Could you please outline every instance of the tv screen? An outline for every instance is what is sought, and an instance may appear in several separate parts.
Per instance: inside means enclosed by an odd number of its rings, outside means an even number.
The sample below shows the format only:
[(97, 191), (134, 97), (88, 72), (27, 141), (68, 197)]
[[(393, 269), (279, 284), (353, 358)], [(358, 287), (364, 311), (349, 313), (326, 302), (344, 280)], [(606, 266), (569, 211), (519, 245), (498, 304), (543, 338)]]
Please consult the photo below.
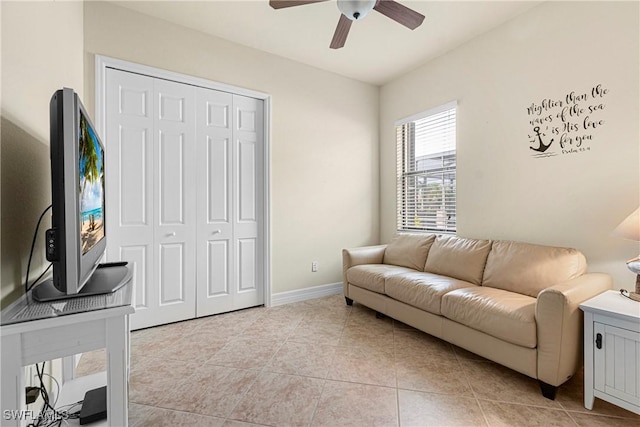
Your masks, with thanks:
[(105, 206), (104, 201), (104, 153), (93, 128), (81, 109), (79, 119), (78, 141), (79, 151), (79, 194), (81, 241), (82, 255), (84, 255), (105, 237), (104, 223), (103, 219)]
[(53, 277), (34, 287), (32, 295), (36, 301), (51, 301), (70, 297), (102, 294), (112, 292), (125, 283), (128, 269), (110, 269), (111, 273), (100, 275), (94, 280), (94, 272), (103, 258), (106, 250), (107, 236), (105, 220), (105, 148), (93, 126), (90, 118), (77, 94), (70, 87), (55, 91), (50, 103), (50, 125), (52, 224), (46, 235), (46, 256), (53, 265)]

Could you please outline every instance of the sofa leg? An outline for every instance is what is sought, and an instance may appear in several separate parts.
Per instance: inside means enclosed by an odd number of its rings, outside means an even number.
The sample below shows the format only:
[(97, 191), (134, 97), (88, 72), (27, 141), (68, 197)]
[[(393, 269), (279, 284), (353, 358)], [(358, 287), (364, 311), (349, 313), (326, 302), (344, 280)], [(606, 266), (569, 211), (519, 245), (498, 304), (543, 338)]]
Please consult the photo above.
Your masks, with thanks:
[(543, 396), (548, 399), (552, 400), (556, 400), (555, 399), (557, 388), (557, 386), (553, 386), (549, 384), (539, 381), (540, 388)]
[(347, 297), (345, 297), (346, 304), (349, 306), (352, 306), (353, 304), (353, 300)]

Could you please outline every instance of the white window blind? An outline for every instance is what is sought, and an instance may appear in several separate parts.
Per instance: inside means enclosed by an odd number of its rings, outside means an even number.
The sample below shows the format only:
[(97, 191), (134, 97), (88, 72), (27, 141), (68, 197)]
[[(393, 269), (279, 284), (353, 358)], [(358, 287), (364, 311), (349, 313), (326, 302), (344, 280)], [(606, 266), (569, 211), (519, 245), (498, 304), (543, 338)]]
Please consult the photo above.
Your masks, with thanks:
[(456, 232), (456, 102), (452, 102), (396, 123), (397, 147), (397, 227), (399, 231), (413, 231)]

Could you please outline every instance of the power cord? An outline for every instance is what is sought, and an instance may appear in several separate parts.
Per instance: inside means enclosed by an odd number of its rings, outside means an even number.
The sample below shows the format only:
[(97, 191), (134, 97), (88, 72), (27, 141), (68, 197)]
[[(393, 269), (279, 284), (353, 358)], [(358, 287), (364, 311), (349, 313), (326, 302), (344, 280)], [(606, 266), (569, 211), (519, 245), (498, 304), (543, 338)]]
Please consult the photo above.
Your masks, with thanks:
[[(53, 406), (55, 407), (57, 403), (60, 394), (61, 388), (59, 383), (56, 379), (56, 378), (49, 374), (43, 372), (43, 374), (41, 375), (48, 376), (56, 385), (56, 392), (54, 401)], [(44, 371), (44, 367), (43, 365), (43, 369)], [(42, 388), (42, 383), (41, 386)]]
[(49, 269), (52, 264), (50, 264), (44, 272), (29, 286), (28, 282), (31, 262), (39, 228), (43, 218), (47, 211), (53, 207), (50, 204), (41, 214), (37, 223), (34, 233), (28, 262), (26, 275), (25, 282), (25, 294), (40, 280)]
[(35, 279), (33, 283), (27, 288), (27, 292), (33, 288), (45, 275), (51, 268), (53, 265), (51, 262), (48, 266), (37, 279)]
[[(44, 404), (35, 423), (31, 423), (28, 427), (46, 427), (61, 426), (63, 422), (66, 424), (68, 419), (75, 419), (79, 418), (80, 410), (71, 412), (75, 407), (82, 404), (82, 401), (77, 402), (72, 404), (63, 406), (59, 409), (55, 408), (60, 392), (59, 390), (52, 406), (50, 402), (48, 393), (44, 385), (43, 376), (46, 375), (52, 378), (56, 383), (59, 389), (59, 384), (53, 377), (48, 374), (44, 373), (46, 362), (43, 361), (42, 368), (37, 364), (35, 365), (37, 374), (40, 384), (40, 393), (43, 399)], [(44, 420), (48, 424), (41, 424)]]
[(634, 301), (640, 302), (640, 294), (633, 292), (628, 291), (625, 289), (620, 289), (620, 294), (627, 298)]

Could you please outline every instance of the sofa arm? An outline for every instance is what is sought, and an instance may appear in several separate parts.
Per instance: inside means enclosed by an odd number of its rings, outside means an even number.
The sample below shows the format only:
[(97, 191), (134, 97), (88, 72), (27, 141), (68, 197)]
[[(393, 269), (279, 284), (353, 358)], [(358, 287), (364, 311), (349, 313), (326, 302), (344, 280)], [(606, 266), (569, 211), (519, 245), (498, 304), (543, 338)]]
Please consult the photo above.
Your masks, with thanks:
[(537, 343), (538, 357), (537, 361), (538, 379), (552, 386), (558, 386), (570, 378), (582, 365), (583, 343), (583, 314), (579, 307), (582, 302), (612, 288), (613, 284), (610, 276), (602, 273), (590, 273), (545, 289), (538, 294), (535, 314), (537, 325)]
[(348, 297), (348, 285), (346, 275), (347, 270), (353, 266), (367, 264), (382, 264), (385, 250), (387, 245), (377, 245), (375, 246), (369, 246), (342, 250), (343, 266), (343, 291), (345, 296)]

